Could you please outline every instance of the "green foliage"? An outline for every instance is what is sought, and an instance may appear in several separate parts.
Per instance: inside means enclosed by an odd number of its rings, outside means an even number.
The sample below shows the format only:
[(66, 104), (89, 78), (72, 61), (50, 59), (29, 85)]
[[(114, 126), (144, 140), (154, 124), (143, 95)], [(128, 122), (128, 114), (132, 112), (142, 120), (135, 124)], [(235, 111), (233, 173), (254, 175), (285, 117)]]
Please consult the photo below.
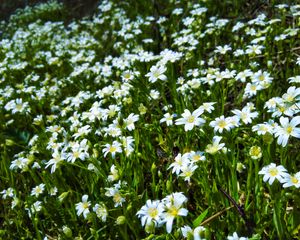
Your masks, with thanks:
[(0, 197), (0, 239), (125, 239), (192, 239), (196, 236), (208, 239), (225, 239), (230, 236), (246, 236), (250, 239), (292, 239), (298, 237), (300, 228), (299, 209), (300, 196), (299, 149), (300, 64), (299, 51), (299, 4), (280, 5), (275, 1), (268, 5), (255, 1), (217, 1), (171, 1), (100, 1), (97, 12), (88, 18), (67, 22), (68, 14), (65, 6), (54, 1), (17, 11), (6, 24), (1, 24), (2, 37), (0, 45)]

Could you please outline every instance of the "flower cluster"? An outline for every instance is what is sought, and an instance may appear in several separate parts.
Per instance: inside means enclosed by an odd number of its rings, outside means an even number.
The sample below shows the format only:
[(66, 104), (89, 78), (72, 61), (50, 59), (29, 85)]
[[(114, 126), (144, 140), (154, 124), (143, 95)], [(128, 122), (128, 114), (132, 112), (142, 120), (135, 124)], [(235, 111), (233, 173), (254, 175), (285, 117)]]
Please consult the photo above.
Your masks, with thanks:
[[(102, 239), (142, 238), (148, 232), (148, 238), (227, 239), (246, 239), (235, 232), (244, 228), (244, 222), (237, 219), (221, 189), (247, 209), (245, 219), (256, 221), (251, 238), (293, 239), (297, 228), (293, 220), (298, 213), (297, 207), (291, 206), (299, 196), (300, 176), (299, 172), (300, 106), (300, 84), (298, 46), (300, 6), (296, 4), (265, 5), (262, 13), (259, 8), (250, 15), (243, 15), (244, 1), (201, 1), (193, 4), (189, 1), (130, 1), (104, 0), (99, 2), (93, 14), (85, 18), (73, 20), (66, 17), (67, 7), (54, 1), (17, 11), (8, 21), (0, 22), (0, 154), (1, 203), (5, 206), (1, 222), (0, 239), (39, 239), (43, 237), (67, 239), (91, 238)], [(275, 183), (279, 182), (284, 187), (276, 195), (268, 194)], [(269, 190), (262, 187), (263, 181), (269, 183)], [(279, 222), (287, 224), (286, 228), (278, 227)]]
[(151, 226), (152, 223), (155, 227), (159, 227), (166, 223), (166, 229), (168, 233), (171, 233), (174, 219), (180, 216), (187, 216), (188, 210), (183, 207), (183, 204), (187, 202), (187, 198), (180, 192), (175, 192), (161, 200), (147, 200), (146, 204), (136, 213), (141, 220), (142, 226)]
[(259, 172), (259, 174), (263, 175), (263, 182), (268, 182), (271, 186), (275, 180), (277, 180), (282, 184), (284, 188), (292, 187), (293, 186), (299, 189), (300, 185), (300, 172), (290, 175), (287, 171), (282, 165), (276, 166), (276, 164), (272, 163), (262, 168)]

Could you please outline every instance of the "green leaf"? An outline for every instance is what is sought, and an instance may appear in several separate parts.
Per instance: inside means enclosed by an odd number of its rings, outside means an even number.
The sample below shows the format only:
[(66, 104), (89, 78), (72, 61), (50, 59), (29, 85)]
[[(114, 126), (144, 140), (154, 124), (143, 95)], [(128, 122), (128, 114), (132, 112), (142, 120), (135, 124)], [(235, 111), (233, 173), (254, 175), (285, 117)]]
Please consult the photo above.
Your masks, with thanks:
[(273, 222), (274, 222), (275, 228), (279, 237), (279, 239), (284, 239), (284, 234), (283, 223), (281, 217), (281, 211), (280, 207), (281, 203), (280, 205), (279, 203), (274, 205)]
[(208, 212), (209, 208), (207, 209), (198, 216), (193, 222), (193, 226), (194, 228), (199, 226), (206, 216)]

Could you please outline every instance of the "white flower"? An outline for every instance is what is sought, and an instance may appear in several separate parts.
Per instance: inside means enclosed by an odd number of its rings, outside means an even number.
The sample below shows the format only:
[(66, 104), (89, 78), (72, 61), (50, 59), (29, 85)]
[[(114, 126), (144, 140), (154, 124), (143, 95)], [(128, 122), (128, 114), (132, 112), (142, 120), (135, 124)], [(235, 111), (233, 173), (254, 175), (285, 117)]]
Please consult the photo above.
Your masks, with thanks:
[(187, 155), (184, 154), (183, 157), (181, 153), (179, 153), (175, 158), (175, 162), (174, 162), (170, 165), (168, 169), (173, 168), (172, 171), (172, 173), (176, 173), (178, 176), (182, 168), (190, 163), (189, 159), (188, 159)]
[(120, 180), (118, 183), (114, 184), (114, 186), (110, 188), (105, 188), (106, 190), (105, 195), (109, 197), (112, 197), (115, 204), (114, 205), (115, 207), (122, 206), (122, 205), (125, 201), (125, 200), (124, 196), (123, 198), (120, 192), (121, 184)]
[(255, 45), (248, 45), (246, 51), (247, 54), (260, 54), (262, 53), (262, 49), (265, 47), (258, 45), (253, 44)]
[(258, 135), (266, 135), (264, 134), (268, 133), (272, 134), (273, 132), (273, 127), (268, 123), (261, 123), (263, 124), (258, 124), (253, 126), (252, 129), (252, 131), (257, 132)]
[(277, 126), (274, 130), (276, 138), (277, 136), (278, 138), (277, 143), (283, 146), (284, 147), (286, 146), (289, 138), (289, 136), (294, 136), (292, 137), (300, 138), (300, 128), (296, 127), (296, 126), (300, 124), (300, 116), (296, 116), (298, 117), (294, 117), (289, 123), (289, 119), (284, 117), (281, 117), (280, 120), (281, 126)]
[(14, 191), (16, 191), (12, 188), (7, 188), (9, 189), (6, 189), (0, 192), (1, 195), (2, 193), (2, 198), (5, 199), (8, 197), (9, 197), (13, 198), (15, 195)]
[(96, 214), (98, 218), (99, 218), (104, 222), (106, 221), (108, 213), (106, 206), (102, 203), (98, 204), (96, 204), (93, 208), (93, 210)]
[(205, 231), (205, 228), (202, 226), (197, 227), (193, 230), (192, 228), (188, 226), (185, 226), (181, 228), (182, 235), (186, 238), (188, 239), (192, 239), (192, 236), (194, 240), (205, 240), (205, 238), (202, 238), (200, 234)]
[(74, 138), (76, 139), (82, 136), (86, 135), (91, 132), (92, 129), (91, 129), (89, 125), (85, 125), (87, 126), (84, 126), (78, 129), (76, 133), (74, 134), (73, 135)]
[(139, 120), (139, 115), (136, 115), (132, 113), (125, 119), (124, 118), (124, 123), (126, 127), (129, 131), (131, 131), (135, 129), (135, 127), (134, 123)]
[(261, 171), (259, 171), (259, 174), (264, 175), (263, 177), (263, 181), (266, 182), (268, 181), (271, 186), (275, 179), (279, 180), (279, 182), (282, 182), (284, 177), (286, 177), (288, 173), (287, 172), (287, 171), (282, 165), (276, 166), (276, 164), (272, 163), (270, 165), (263, 167)]
[(33, 213), (41, 211), (42, 207), (41, 204), (43, 203), (40, 201), (36, 201), (31, 207), (32, 214)]
[(89, 209), (90, 205), (90, 201), (88, 201), (88, 195), (83, 195), (82, 198), (82, 202), (76, 203), (77, 216), (80, 216), (82, 213), (85, 219), (86, 218), (88, 213), (90, 212)]
[(213, 105), (217, 102), (206, 102), (204, 103), (198, 108), (204, 111), (208, 111), (206, 112), (210, 113), (215, 109)]
[(258, 93), (256, 92), (262, 90), (262, 87), (256, 83), (247, 83), (245, 89), (245, 91), (243, 97), (244, 98), (255, 96)]
[(239, 117), (240, 121), (241, 119), (243, 123), (247, 124), (252, 123), (252, 119), (256, 118), (258, 116), (258, 112), (254, 111), (256, 112), (251, 112), (251, 111), (250, 107), (246, 106), (241, 110), (243, 111), (237, 110), (239, 109), (232, 110), (233, 113), (238, 117)]
[(58, 150), (55, 150), (52, 154), (52, 159), (49, 160), (46, 164), (45, 168), (49, 168), (47, 167), (51, 166), (51, 173), (54, 173), (58, 165), (65, 160), (66, 156), (67, 155), (63, 152), (59, 152)]
[(159, 67), (154, 65), (150, 68), (150, 72), (145, 75), (147, 77), (149, 77), (149, 81), (152, 83), (156, 82), (158, 78), (159, 79), (165, 81), (167, 78), (165, 74), (164, 76), (164, 72), (167, 70), (165, 66), (164, 65), (160, 66)]
[(296, 75), (298, 76), (288, 78), (289, 82), (292, 83), (300, 83), (300, 75)]
[(225, 45), (223, 46), (217, 46), (215, 50), (214, 51), (215, 53), (219, 53), (224, 55), (224, 53), (225, 55), (227, 51), (231, 51), (232, 49), (229, 45)]
[(33, 196), (37, 197), (44, 192), (44, 190), (45, 184), (41, 183), (43, 184), (40, 184), (32, 189), (31, 194)]
[(212, 155), (216, 153), (223, 148), (224, 148), (225, 144), (223, 143), (220, 144), (220, 142), (222, 138), (223, 137), (215, 136), (214, 135), (212, 142), (212, 144), (208, 144), (205, 150), (207, 153), (212, 154)]
[(146, 225), (150, 225), (152, 221), (155, 225), (156, 225), (160, 224), (162, 220), (161, 218), (164, 210), (164, 206), (160, 201), (156, 200), (155, 201), (147, 200), (145, 205), (137, 212), (138, 217), (142, 220), (141, 221), (142, 226)]
[(192, 163), (197, 163), (199, 161), (205, 161), (206, 159), (205, 155), (204, 157), (204, 152), (198, 151), (197, 152), (191, 151), (189, 154), (189, 158)]
[(160, 121), (160, 123), (166, 122), (167, 126), (173, 125), (173, 115), (172, 115), (169, 113), (165, 113), (164, 116)]
[(124, 151), (127, 157), (128, 156), (134, 151), (134, 138), (131, 136), (127, 136), (129, 137), (121, 137), (120, 140), (124, 149)]
[(78, 158), (82, 160), (82, 161), (89, 157), (88, 150), (87, 139), (83, 139), (80, 143), (76, 142), (71, 146), (72, 150), (72, 152), (68, 153), (67, 156), (67, 161), (74, 163)]
[(300, 172), (295, 173), (297, 174), (292, 175), (288, 174), (284, 176), (283, 181), (282, 179), (283, 187), (285, 188), (289, 187), (294, 186), (297, 188), (299, 188), (300, 186)]
[(214, 132), (217, 132), (222, 133), (225, 128), (227, 131), (230, 130), (231, 126), (227, 119), (224, 118), (224, 115), (223, 115), (217, 118), (213, 121), (209, 122), (211, 123), (208, 125), (214, 128)]
[(172, 229), (173, 221), (176, 217), (181, 216), (187, 216), (188, 212), (188, 210), (182, 207), (183, 203), (187, 201), (187, 198), (181, 193), (173, 193), (165, 198), (163, 201), (165, 202), (165, 211), (163, 214), (163, 221), (166, 222), (166, 226), (168, 234), (169, 233), (171, 233)]
[(283, 101), (288, 103), (292, 103), (296, 100), (299, 100), (299, 97), (298, 97), (300, 94), (300, 88), (297, 88), (294, 86), (290, 87), (289, 87), (287, 91), (282, 97)]
[(248, 240), (248, 238), (246, 237), (239, 237), (237, 233), (235, 231), (232, 236), (228, 236), (227, 239), (228, 240)]
[(177, 119), (175, 124), (178, 125), (185, 125), (184, 127), (185, 131), (188, 131), (193, 129), (195, 125), (196, 126), (204, 125), (205, 121), (204, 119), (199, 117), (203, 112), (204, 110), (200, 109), (196, 109), (192, 114), (189, 110), (185, 109), (183, 115), (182, 113), (182, 118)]
[(111, 181), (115, 181), (119, 179), (119, 175), (118, 170), (114, 164), (113, 164), (110, 169), (110, 173), (111, 173), (108, 177), (108, 181), (113, 182)]
[(105, 154), (104, 155), (105, 158), (108, 153), (111, 153), (113, 159), (114, 158), (115, 158), (116, 153), (121, 153), (122, 151), (121, 144), (117, 141), (113, 141), (113, 143), (111, 144), (105, 144), (105, 148), (101, 151)]
[(190, 179), (194, 172), (198, 167), (199, 166), (192, 164), (194, 163), (190, 163), (190, 164), (182, 166), (181, 171), (183, 172), (178, 176), (184, 177), (184, 180), (190, 182)]

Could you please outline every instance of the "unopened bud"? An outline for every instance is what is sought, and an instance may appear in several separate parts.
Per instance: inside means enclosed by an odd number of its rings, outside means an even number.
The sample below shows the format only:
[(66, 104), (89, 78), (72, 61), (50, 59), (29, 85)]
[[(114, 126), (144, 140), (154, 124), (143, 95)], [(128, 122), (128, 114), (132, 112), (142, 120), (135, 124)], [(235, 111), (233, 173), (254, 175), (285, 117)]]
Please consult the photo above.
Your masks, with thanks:
[(122, 225), (126, 223), (126, 217), (124, 216), (119, 216), (116, 221), (117, 226), (118, 225)]
[(63, 229), (63, 233), (67, 236), (65, 237), (71, 238), (72, 236), (72, 231), (69, 227), (65, 226), (63, 226), (62, 231)]

